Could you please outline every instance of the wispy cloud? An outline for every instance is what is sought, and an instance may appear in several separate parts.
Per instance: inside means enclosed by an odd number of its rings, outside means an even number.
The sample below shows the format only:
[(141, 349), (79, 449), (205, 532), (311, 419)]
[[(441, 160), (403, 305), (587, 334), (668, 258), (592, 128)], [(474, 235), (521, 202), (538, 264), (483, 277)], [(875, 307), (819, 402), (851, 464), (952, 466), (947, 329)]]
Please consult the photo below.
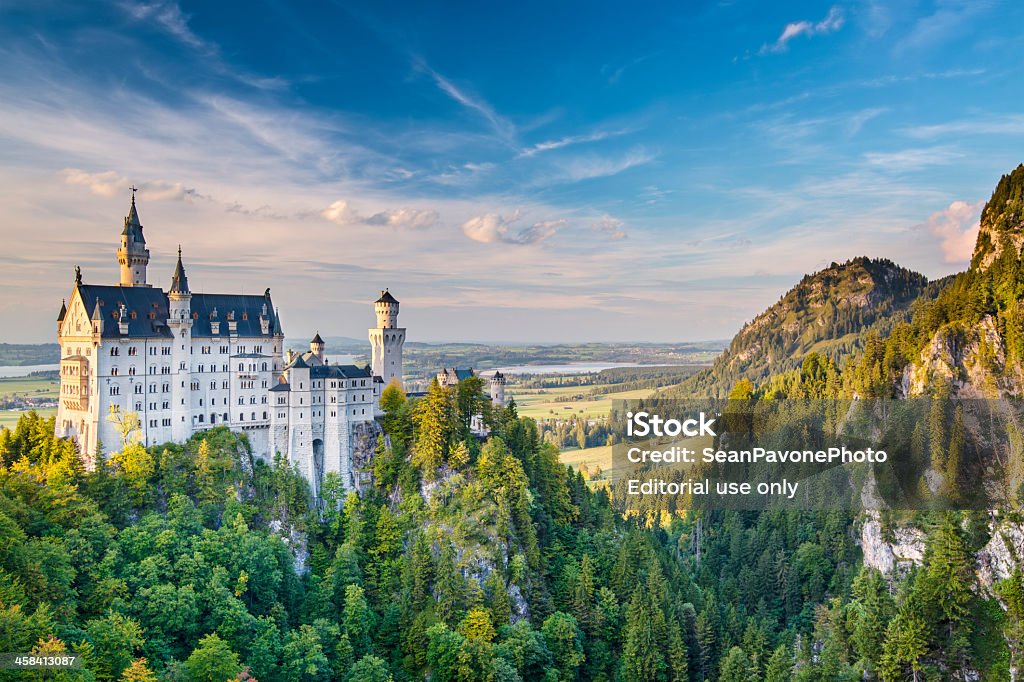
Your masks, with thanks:
[(567, 221), (563, 219), (541, 221), (519, 229), (514, 229), (513, 225), (522, 219), (521, 211), (516, 211), (508, 218), (496, 213), (489, 213), (473, 217), (465, 222), (462, 227), (463, 233), (473, 241), (488, 244), (498, 243), (523, 245), (541, 242), (551, 237), (566, 225)]
[(512, 123), (503, 117), (484, 99), (461, 88), (431, 67), (421, 58), (415, 58), (414, 63), (415, 68), (428, 75), (439, 89), (454, 101), (485, 119), (497, 135), (507, 142), (512, 142), (516, 135), (516, 128)]
[(617, 157), (591, 156), (581, 156), (558, 161), (555, 165), (558, 170), (552, 176), (539, 179), (538, 183), (542, 184), (550, 182), (578, 182), (591, 179), (614, 176), (633, 168), (647, 164), (655, 160), (656, 156), (641, 148), (637, 148)]
[(960, 136), (969, 135), (1019, 135), (1024, 134), (1024, 115), (1015, 114), (995, 117), (987, 116), (959, 120), (936, 124), (914, 126), (903, 129), (906, 134), (913, 138), (926, 139), (952, 135)]
[(801, 36), (810, 37), (834, 33), (844, 26), (845, 20), (843, 13), (839, 7), (833, 6), (826, 17), (819, 21), (815, 22), (804, 20), (790, 23), (786, 25), (774, 43), (762, 45), (759, 54), (779, 53), (784, 52), (788, 49), (790, 41)]
[(630, 131), (627, 130), (618, 130), (614, 131), (599, 131), (581, 135), (567, 136), (553, 140), (541, 142), (525, 148), (520, 151), (518, 155), (521, 158), (534, 156), (540, 153), (560, 149), (574, 145), (597, 142), (626, 134)]
[(940, 147), (916, 148), (887, 152), (871, 152), (865, 153), (864, 158), (868, 165), (878, 167), (883, 170), (900, 171), (913, 171), (932, 166), (946, 165), (962, 158), (963, 154), (952, 148), (944, 146)]
[(965, 263), (969, 261), (974, 251), (980, 226), (980, 213), (985, 203), (984, 199), (973, 203), (958, 200), (953, 202), (946, 208), (930, 215), (926, 223), (919, 225), (914, 229), (923, 229), (929, 232), (939, 240), (939, 245), (946, 263)]
[(612, 217), (608, 215), (604, 215), (590, 226), (593, 230), (603, 235), (608, 239), (612, 241), (618, 241), (626, 238), (627, 234), (624, 229), (625, 223), (621, 220)]
[(183, 12), (177, 2), (173, 0), (167, 0), (150, 3), (142, 2), (126, 2), (121, 5), (129, 15), (138, 21), (151, 22), (161, 27), (169, 34), (190, 47), (213, 54), (217, 52), (216, 46), (205, 41), (192, 31), (188, 23), (188, 18)]
[(321, 212), (321, 216), (334, 223), (342, 226), (355, 225), (385, 226), (397, 229), (405, 229), (416, 230), (429, 228), (437, 224), (440, 218), (437, 211), (408, 208), (391, 209), (374, 213), (370, 215), (363, 215), (352, 207), (347, 200), (337, 200)]
[(864, 109), (854, 113), (849, 119), (847, 126), (847, 136), (852, 137), (859, 133), (866, 123), (890, 110), (885, 107), (876, 107)]
[(241, 83), (260, 90), (279, 90), (289, 85), (286, 79), (279, 77), (258, 76), (232, 66), (224, 59), (219, 45), (200, 36), (189, 25), (189, 16), (185, 14), (176, 0), (158, 0), (154, 2), (131, 2), (130, 0), (119, 4), (123, 11), (130, 17), (137, 22), (156, 27), (201, 56), (208, 66), (216, 71)]

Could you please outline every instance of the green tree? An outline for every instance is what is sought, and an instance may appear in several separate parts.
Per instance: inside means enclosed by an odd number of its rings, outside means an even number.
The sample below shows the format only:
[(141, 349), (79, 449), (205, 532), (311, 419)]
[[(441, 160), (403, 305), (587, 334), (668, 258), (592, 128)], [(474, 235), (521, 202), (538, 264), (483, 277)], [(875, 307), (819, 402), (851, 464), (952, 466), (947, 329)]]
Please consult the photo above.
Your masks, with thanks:
[(583, 634), (577, 625), (575, 618), (568, 614), (561, 612), (555, 612), (544, 621), (541, 631), (554, 662), (559, 671), (559, 679), (564, 681), (576, 679), (578, 669), (585, 659), (583, 651)]
[(190, 680), (209, 682), (223, 682), (237, 676), (242, 670), (237, 655), (224, 640), (214, 633), (200, 639), (198, 645), (185, 662), (185, 669)]

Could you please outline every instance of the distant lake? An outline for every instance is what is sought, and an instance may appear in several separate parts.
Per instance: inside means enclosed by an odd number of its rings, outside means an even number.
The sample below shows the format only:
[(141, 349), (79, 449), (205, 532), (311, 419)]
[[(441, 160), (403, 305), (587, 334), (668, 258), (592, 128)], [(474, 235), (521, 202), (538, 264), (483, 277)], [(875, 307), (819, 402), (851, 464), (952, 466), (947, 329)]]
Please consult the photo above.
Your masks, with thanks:
[(27, 376), (33, 372), (44, 371), (55, 371), (59, 370), (59, 364), (45, 364), (43, 365), (9, 366), (0, 366), (0, 378), (17, 377)]
[(502, 367), (492, 370), (483, 370), (478, 373), (482, 376), (490, 376), (499, 371), (504, 374), (569, 374), (592, 373), (608, 369), (624, 367), (670, 367), (674, 365), (656, 363), (654, 364), (622, 363), (606, 362), (608, 363), (586, 363), (519, 365), (519, 366)]

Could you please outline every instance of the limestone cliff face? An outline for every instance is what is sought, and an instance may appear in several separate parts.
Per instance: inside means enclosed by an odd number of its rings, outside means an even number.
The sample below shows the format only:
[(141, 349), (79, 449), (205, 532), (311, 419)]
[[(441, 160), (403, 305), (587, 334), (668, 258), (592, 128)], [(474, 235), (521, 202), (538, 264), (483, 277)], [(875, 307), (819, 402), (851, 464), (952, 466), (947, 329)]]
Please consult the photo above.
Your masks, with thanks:
[(356, 490), (360, 492), (372, 483), (371, 463), (376, 451), (377, 440), (382, 431), (378, 423), (374, 422), (361, 422), (353, 426), (351, 436), (351, 449), (353, 480)]
[(974, 326), (952, 324), (939, 329), (928, 344), (923, 348), (916, 360), (905, 368), (900, 386), (902, 397), (915, 397), (928, 396), (936, 385), (945, 384), (951, 387), (953, 395), (960, 398), (990, 399), (1024, 394), (1024, 378), (1018, 366), (1008, 367), (1006, 361), (1006, 348), (992, 317), (988, 314)]
[(1008, 248), (1012, 248), (1015, 254), (1019, 255), (1024, 244), (1024, 163), (1009, 174), (1002, 176), (992, 196), (981, 215), (978, 238), (971, 263), (971, 268), (986, 269)]
[(867, 513), (861, 529), (861, 544), (865, 565), (876, 569), (888, 576), (901, 572), (915, 565), (920, 565), (923, 559), (925, 547), (924, 533), (915, 527), (902, 527), (894, 529), (887, 533), (883, 530), (879, 512), (872, 511)]
[[(890, 577), (897, 576), (913, 566), (919, 566), (923, 563), (925, 547), (925, 533), (913, 526), (902, 526), (884, 531), (878, 512), (868, 512), (860, 529), (864, 564)], [(1024, 523), (998, 519), (990, 524), (991, 538), (975, 556), (975, 571), (980, 589), (989, 590), (1000, 581), (1009, 577), (1017, 567), (1024, 568)]]

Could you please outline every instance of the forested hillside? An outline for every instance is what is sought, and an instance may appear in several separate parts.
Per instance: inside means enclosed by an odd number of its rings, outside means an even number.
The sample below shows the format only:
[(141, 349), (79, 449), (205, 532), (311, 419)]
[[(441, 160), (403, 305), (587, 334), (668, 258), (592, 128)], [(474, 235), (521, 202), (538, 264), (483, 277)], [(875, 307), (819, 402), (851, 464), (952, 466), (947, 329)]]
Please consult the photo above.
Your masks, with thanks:
[(841, 264), (834, 263), (824, 270), (805, 277), (776, 303), (743, 327), (711, 368), (683, 383), (680, 394), (724, 397), (736, 381), (743, 379), (758, 382), (775, 375), (798, 368), (806, 356), (815, 353), (839, 365), (860, 351), (869, 330), (884, 336), (899, 322), (906, 318), (909, 305), (923, 295), (934, 294), (936, 287), (929, 287), (925, 277), (886, 260), (861, 257)]

